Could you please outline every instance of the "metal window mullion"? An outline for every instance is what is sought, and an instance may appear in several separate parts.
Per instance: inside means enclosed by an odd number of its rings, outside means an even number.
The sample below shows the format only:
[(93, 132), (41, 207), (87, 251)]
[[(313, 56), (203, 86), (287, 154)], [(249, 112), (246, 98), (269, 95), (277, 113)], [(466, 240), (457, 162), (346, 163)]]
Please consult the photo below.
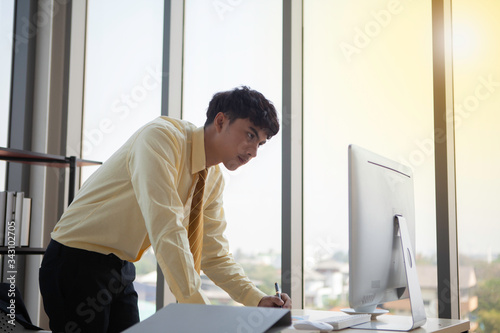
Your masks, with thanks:
[(433, 68), (435, 153), (436, 222), (438, 291), (438, 310), (440, 318), (446, 318), (459, 319), (460, 315), (459, 308), (459, 287), (456, 204), (455, 177), (454, 126), (454, 120), (446, 115), (453, 114), (453, 77), (451, 45), (451, 0), (432, 0)]
[[(15, 8), (14, 19), (12, 69), (11, 93), (8, 143), (8, 147), (13, 148), (27, 150), (31, 150), (33, 109), (34, 79), (36, 40), (36, 27), (31, 25), (30, 19), (37, 10), (37, 1), (32, 0), (30, 1), (16, 1)], [(7, 190), (23, 191), (29, 196), (29, 166), (24, 164), (7, 163), (7, 179), (6, 185)]]
[(165, 0), (164, 9), (164, 31), (163, 60), (162, 79), (163, 77), (162, 90), (162, 114), (181, 119), (182, 115), (183, 62), (184, 40), (184, 0)]
[[(66, 58), (69, 63), (66, 69), (68, 74), (65, 79), (67, 82), (67, 99), (64, 104), (66, 119), (64, 123), (66, 127), (65, 144), (62, 148), (66, 156), (75, 156), (83, 159), (82, 153), (83, 131), (84, 103), (85, 67), (86, 45), (87, 13), (88, 5), (87, 0), (81, 0), (69, 2), (68, 15), (70, 17), (69, 30), (67, 34), (67, 50), (68, 54)], [(75, 173), (75, 179), (76, 183), (73, 189), (78, 190), (80, 186), (80, 168), (76, 168)]]
[(285, 1), (283, 3), (283, 53), (282, 94), (282, 287), (283, 291), (289, 293), (292, 298), (294, 308), (303, 308), (304, 304), (303, 271), (303, 200), (302, 181), (303, 177), (302, 144), (302, 55), (303, 42), (302, 35), (302, 17), (303, 7), (302, 0)]
[[(182, 87), (183, 65), (184, 14), (184, 0), (164, 0), (164, 28), (163, 39), (162, 86), (161, 115), (174, 117), (180, 119), (182, 115)], [(159, 265), (157, 265), (156, 304), (156, 310), (159, 310), (167, 304), (177, 302), (167, 285)]]

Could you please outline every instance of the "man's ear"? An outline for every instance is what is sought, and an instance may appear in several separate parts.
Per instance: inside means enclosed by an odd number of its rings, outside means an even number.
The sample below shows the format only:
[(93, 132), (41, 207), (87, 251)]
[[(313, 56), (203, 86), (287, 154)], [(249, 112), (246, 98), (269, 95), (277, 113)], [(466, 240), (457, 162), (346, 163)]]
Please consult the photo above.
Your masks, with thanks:
[(229, 121), (228, 120), (227, 116), (222, 112), (220, 112), (215, 116), (214, 121), (214, 125), (217, 132), (221, 132), (225, 122)]

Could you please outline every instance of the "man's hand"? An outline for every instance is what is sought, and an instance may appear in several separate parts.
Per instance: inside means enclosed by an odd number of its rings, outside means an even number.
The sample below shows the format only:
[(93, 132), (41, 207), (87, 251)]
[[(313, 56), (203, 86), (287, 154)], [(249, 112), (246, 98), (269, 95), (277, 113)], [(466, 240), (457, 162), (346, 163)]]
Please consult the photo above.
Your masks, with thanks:
[(264, 296), (260, 301), (258, 305), (260, 307), (280, 307), (288, 309), (291, 309), (291, 300), (289, 296), (285, 293), (281, 293), (281, 299), (280, 299), (276, 296)]

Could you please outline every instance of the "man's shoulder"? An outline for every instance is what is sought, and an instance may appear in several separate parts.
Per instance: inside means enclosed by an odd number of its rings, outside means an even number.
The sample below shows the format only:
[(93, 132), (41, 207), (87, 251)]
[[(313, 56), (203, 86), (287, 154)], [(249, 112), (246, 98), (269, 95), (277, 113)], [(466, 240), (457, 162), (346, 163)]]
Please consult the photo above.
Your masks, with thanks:
[(183, 133), (187, 133), (191, 132), (197, 128), (194, 124), (186, 120), (165, 116), (159, 116), (150, 123), (151, 126), (154, 126), (167, 129), (173, 131), (177, 131)]
[(164, 116), (160, 116), (143, 126), (143, 127), (140, 131), (142, 135), (153, 136), (159, 135), (160, 136), (165, 136), (172, 137), (178, 140), (183, 138), (188, 139), (191, 135), (192, 132), (196, 129), (195, 125), (185, 120)]

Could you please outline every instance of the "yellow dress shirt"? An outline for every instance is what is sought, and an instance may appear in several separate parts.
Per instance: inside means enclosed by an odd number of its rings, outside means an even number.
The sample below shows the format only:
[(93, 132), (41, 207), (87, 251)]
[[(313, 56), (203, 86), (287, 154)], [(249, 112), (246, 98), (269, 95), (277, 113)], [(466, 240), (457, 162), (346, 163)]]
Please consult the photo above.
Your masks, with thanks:
[[(170, 289), (180, 303), (210, 303), (201, 289), (201, 280), (195, 269), (187, 235), (191, 202), (196, 182), (197, 172), (205, 168), (204, 130), (188, 122), (167, 117), (159, 117), (141, 128), (86, 181), (51, 233), (53, 239), (67, 246), (107, 254), (113, 253), (122, 260), (137, 261), (151, 245)], [(213, 166), (208, 169), (204, 198), (204, 232), (201, 269), (216, 284), (226, 291), (234, 300), (249, 306), (256, 306), (265, 294), (256, 288), (230, 254), (227, 240), (223, 234), (226, 224), (222, 202), (224, 183), (219, 166)]]

